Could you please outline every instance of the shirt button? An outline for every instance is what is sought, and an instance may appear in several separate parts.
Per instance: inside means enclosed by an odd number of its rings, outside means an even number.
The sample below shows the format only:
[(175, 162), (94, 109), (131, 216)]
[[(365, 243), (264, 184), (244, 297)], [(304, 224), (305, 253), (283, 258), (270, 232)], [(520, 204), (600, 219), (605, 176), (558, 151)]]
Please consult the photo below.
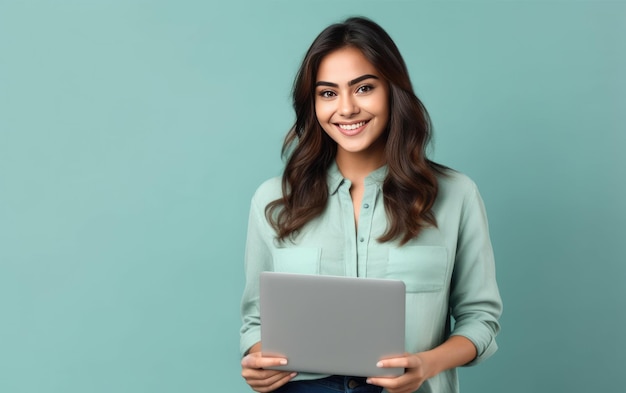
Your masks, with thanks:
[(362, 237), (358, 240), (361, 242), (364, 242), (365, 239)]
[(366, 209), (369, 208), (369, 204), (366, 203), (362, 206)]

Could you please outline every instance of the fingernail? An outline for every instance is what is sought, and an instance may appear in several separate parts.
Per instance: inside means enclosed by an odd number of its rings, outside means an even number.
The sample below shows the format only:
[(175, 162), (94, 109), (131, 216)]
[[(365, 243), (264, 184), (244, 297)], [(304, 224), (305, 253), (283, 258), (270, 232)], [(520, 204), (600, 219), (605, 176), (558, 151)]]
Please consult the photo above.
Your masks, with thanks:
[(290, 378), (294, 378), (297, 374), (296, 372), (292, 372), (294, 373), (290, 374)]
[(379, 367), (383, 367), (383, 363), (380, 361), (378, 362), (377, 362), (376, 366)]
[(367, 378), (369, 379), (366, 379), (366, 383), (371, 384), (371, 379)]
[(281, 359), (280, 362), (281, 365), (285, 365), (287, 364), (287, 360), (285, 359)]

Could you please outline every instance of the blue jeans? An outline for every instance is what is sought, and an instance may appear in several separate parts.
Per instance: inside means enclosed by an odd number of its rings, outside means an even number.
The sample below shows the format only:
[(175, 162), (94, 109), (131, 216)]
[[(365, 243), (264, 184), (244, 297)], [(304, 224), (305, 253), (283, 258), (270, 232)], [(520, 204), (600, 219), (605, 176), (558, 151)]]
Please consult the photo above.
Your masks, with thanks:
[(383, 389), (378, 386), (368, 384), (365, 382), (366, 378), (358, 377), (338, 376), (334, 375), (326, 378), (311, 380), (293, 381), (286, 384), (274, 391), (276, 393), (335, 393), (339, 392), (350, 393), (380, 393)]

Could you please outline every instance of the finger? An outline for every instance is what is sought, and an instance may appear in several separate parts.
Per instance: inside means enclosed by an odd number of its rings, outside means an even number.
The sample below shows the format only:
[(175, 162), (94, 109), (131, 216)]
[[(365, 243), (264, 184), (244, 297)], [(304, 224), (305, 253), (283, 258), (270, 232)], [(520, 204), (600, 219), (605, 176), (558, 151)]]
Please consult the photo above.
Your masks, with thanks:
[(370, 384), (382, 387), (389, 393), (410, 393), (414, 391), (417, 387), (414, 389), (407, 385), (407, 381), (401, 380), (401, 377), (395, 378), (391, 378), (379, 377), (375, 378), (371, 377), (373, 378), (368, 378), (366, 382)]
[(247, 381), (265, 380), (273, 377), (277, 375), (282, 375), (290, 372), (286, 371), (272, 370), (260, 369), (255, 369), (247, 368), (243, 369), (241, 374), (243, 378)]
[(408, 393), (413, 392), (421, 386), (425, 379), (419, 374), (419, 368), (408, 368), (404, 374), (396, 377), (371, 377), (366, 380), (367, 383), (383, 387), (390, 393)]
[(370, 377), (365, 381), (369, 384), (380, 386), (387, 388), (395, 388), (399, 386), (401, 381), (397, 381), (399, 377)]
[(275, 390), (287, 383), (298, 374), (294, 372), (280, 372), (272, 377), (264, 380), (258, 381), (247, 381), (253, 390), (260, 392), (270, 392)]
[(280, 378), (269, 386), (268, 387), (268, 391), (273, 391), (284, 385), (292, 379), (298, 374), (294, 372), (291, 373), (289, 373), (281, 378)]
[(381, 360), (375, 365), (380, 368), (415, 368), (421, 365), (419, 358), (412, 356), (403, 356), (405, 357), (392, 358)]
[(260, 374), (253, 377), (247, 378), (246, 381), (249, 385), (254, 386), (260, 387), (264, 386), (268, 386), (272, 384), (290, 374), (290, 372), (278, 372), (276, 373), (267, 374), (262, 376)]
[(270, 367), (287, 365), (287, 358), (271, 357), (264, 357), (257, 353), (246, 355), (242, 360), (241, 363), (242, 368), (247, 368), (258, 369)]

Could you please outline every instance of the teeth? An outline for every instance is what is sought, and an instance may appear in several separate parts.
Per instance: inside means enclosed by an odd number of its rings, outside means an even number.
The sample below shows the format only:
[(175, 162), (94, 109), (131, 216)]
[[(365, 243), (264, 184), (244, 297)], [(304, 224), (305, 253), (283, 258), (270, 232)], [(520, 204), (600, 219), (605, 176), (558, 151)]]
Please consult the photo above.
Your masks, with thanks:
[(339, 124), (339, 127), (345, 130), (353, 130), (358, 128), (361, 127), (367, 123), (364, 121), (361, 122), (349, 125)]

